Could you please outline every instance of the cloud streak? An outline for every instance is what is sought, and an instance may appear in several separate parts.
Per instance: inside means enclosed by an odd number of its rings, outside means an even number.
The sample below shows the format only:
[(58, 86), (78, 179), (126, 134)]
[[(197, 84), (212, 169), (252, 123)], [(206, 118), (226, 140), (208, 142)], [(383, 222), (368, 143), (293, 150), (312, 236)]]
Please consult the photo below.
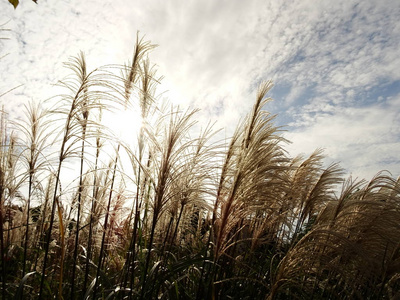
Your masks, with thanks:
[(275, 100), (266, 109), (278, 114), (277, 123), (281, 125), (288, 124), (291, 154), (295, 155), (300, 152), (311, 153), (316, 147), (324, 147), (329, 160), (341, 161), (350, 173), (369, 178), (381, 169), (390, 169), (395, 177), (400, 174), (399, 161), (393, 154), (399, 151), (399, 105), (400, 59), (397, 54), (400, 47), (400, 4), (389, 1), (348, 1), (322, 2), (293, 0), (289, 2), (265, 1), (159, 1), (133, 2), (128, 6), (123, 0), (107, 1), (83, 1), (72, 0), (57, 2), (42, 0), (39, 5), (23, 1), (16, 11), (4, 1), (0, 6), (0, 20), (11, 18), (9, 25), (13, 31), (10, 40), (2, 41), (0, 50), (10, 52), (9, 56), (0, 61), (2, 68), (0, 91), (21, 83), (23, 87), (9, 95), (13, 102), (10, 106), (14, 113), (18, 113), (18, 106), (28, 98), (43, 99), (51, 95), (50, 86), (66, 74), (61, 63), (81, 50), (87, 53), (89, 66), (95, 67), (109, 63), (124, 63), (130, 58), (137, 30), (159, 46), (152, 54), (152, 60), (158, 65), (159, 73), (165, 76), (161, 90), (168, 90), (167, 96), (175, 103), (185, 106), (191, 105), (202, 109), (201, 120), (218, 120), (217, 127), (228, 126), (232, 131), (235, 123), (252, 105), (258, 83), (263, 80), (273, 79), (276, 85), (270, 94)]

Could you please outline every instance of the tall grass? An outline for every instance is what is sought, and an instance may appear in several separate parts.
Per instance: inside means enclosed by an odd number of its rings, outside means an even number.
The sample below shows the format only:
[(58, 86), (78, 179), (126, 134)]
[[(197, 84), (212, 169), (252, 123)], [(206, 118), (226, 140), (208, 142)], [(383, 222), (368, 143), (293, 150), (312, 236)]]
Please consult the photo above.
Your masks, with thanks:
[[(274, 117), (265, 110), (270, 100), (266, 95), (272, 87), (271, 81), (260, 84), (253, 107), (228, 141), (218, 140), (218, 132), (211, 124), (200, 130), (196, 120), (197, 109), (184, 110), (167, 103), (160, 103), (157, 87), (161, 79), (148, 57), (152, 44), (138, 36), (132, 62), (124, 66), (106, 66), (89, 71), (82, 53), (65, 64), (71, 71), (71, 76), (60, 82), (66, 93), (42, 103), (27, 104), (23, 119), (13, 120), (2, 110), (0, 149), (0, 213), (1, 299), (278, 299), (301, 298), (332, 299), (376, 299), (397, 297), (400, 289), (400, 206), (400, 182), (383, 171), (369, 182), (343, 179), (343, 170), (336, 164), (325, 167), (323, 153), (319, 148), (308, 157), (290, 157), (285, 150), (286, 141), (282, 136), (282, 129), (274, 125)], [(102, 122), (104, 114), (133, 110), (137, 111), (141, 126), (133, 131), (134, 143), (118, 139)]]

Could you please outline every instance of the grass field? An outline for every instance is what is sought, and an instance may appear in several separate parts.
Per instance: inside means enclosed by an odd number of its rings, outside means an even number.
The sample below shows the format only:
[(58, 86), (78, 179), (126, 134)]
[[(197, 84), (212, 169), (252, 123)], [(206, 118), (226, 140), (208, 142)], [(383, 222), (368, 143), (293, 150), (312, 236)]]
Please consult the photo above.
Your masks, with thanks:
[[(157, 97), (157, 88), (160, 78), (148, 58), (148, 53), (153, 47), (150, 42), (138, 38), (131, 63), (125, 66), (104, 66), (92, 71), (86, 70), (85, 57), (81, 54), (66, 63), (72, 75), (59, 83), (66, 92), (43, 103), (25, 105), (25, 119), (14, 120), (4, 110), (1, 115), (0, 180), (0, 215), (1, 299), (318, 299), (394, 299), (400, 295), (400, 182), (383, 171), (369, 182), (345, 179), (341, 167), (335, 163), (325, 168), (323, 153), (318, 149), (308, 157), (290, 157), (285, 150), (286, 143), (272, 116), (266, 110), (271, 81), (260, 84), (251, 110), (228, 141), (219, 141), (217, 132), (211, 125), (200, 132), (196, 126), (196, 109), (183, 111), (171, 105), (163, 105)], [(134, 143), (126, 143), (110, 131), (102, 116), (112, 111), (123, 111), (135, 110)]]

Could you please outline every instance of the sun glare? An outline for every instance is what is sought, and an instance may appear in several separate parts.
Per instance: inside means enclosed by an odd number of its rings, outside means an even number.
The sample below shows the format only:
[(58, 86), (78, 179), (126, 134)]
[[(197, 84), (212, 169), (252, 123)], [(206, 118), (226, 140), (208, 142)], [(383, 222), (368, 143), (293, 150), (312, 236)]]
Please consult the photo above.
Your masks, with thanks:
[(142, 119), (139, 111), (132, 109), (119, 110), (121, 111), (112, 112), (106, 115), (103, 120), (105, 126), (109, 128), (119, 139), (126, 143), (131, 144), (135, 141), (142, 125)]

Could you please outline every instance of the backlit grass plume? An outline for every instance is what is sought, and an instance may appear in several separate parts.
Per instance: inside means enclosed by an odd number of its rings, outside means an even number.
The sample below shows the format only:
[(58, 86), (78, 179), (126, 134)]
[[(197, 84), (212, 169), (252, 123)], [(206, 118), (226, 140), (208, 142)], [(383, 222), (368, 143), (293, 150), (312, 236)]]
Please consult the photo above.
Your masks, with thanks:
[[(64, 93), (44, 102), (32, 102), (24, 106), (24, 117), (14, 120), (2, 108), (0, 128), (0, 274), (1, 299), (314, 299), (394, 299), (400, 296), (400, 182), (384, 171), (368, 182), (343, 178), (343, 169), (337, 164), (325, 165), (323, 151), (318, 149), (308, 156), (291, 157), (285, 150), (288, 141), (283, 138), (282, 129), (274, 124), (274, 116), (267, 112), (271, 81), (262, 82), (254, 93), (255, 101), (251, 110), (242, 119), (230, 139), (221, 139), (218, 129), (209, 124), (203, 127), (197, 121), (198, 109), (182, 109), (162, 100), (158, 87), (162, 79), (148, 57), (155, 46), (137, 35), (131, 63), (124, 65), (109, 65), (90, 70), (82, 53), (65, 64), (72, 74), (59, 83)], [(137, 125), (128, 128), (131, 138), (113, 132), (107, 118), (119, 121), (119, 111), (132, 113)], [(0, 92), (1, 99), (9, 99), (10, 94)]]

